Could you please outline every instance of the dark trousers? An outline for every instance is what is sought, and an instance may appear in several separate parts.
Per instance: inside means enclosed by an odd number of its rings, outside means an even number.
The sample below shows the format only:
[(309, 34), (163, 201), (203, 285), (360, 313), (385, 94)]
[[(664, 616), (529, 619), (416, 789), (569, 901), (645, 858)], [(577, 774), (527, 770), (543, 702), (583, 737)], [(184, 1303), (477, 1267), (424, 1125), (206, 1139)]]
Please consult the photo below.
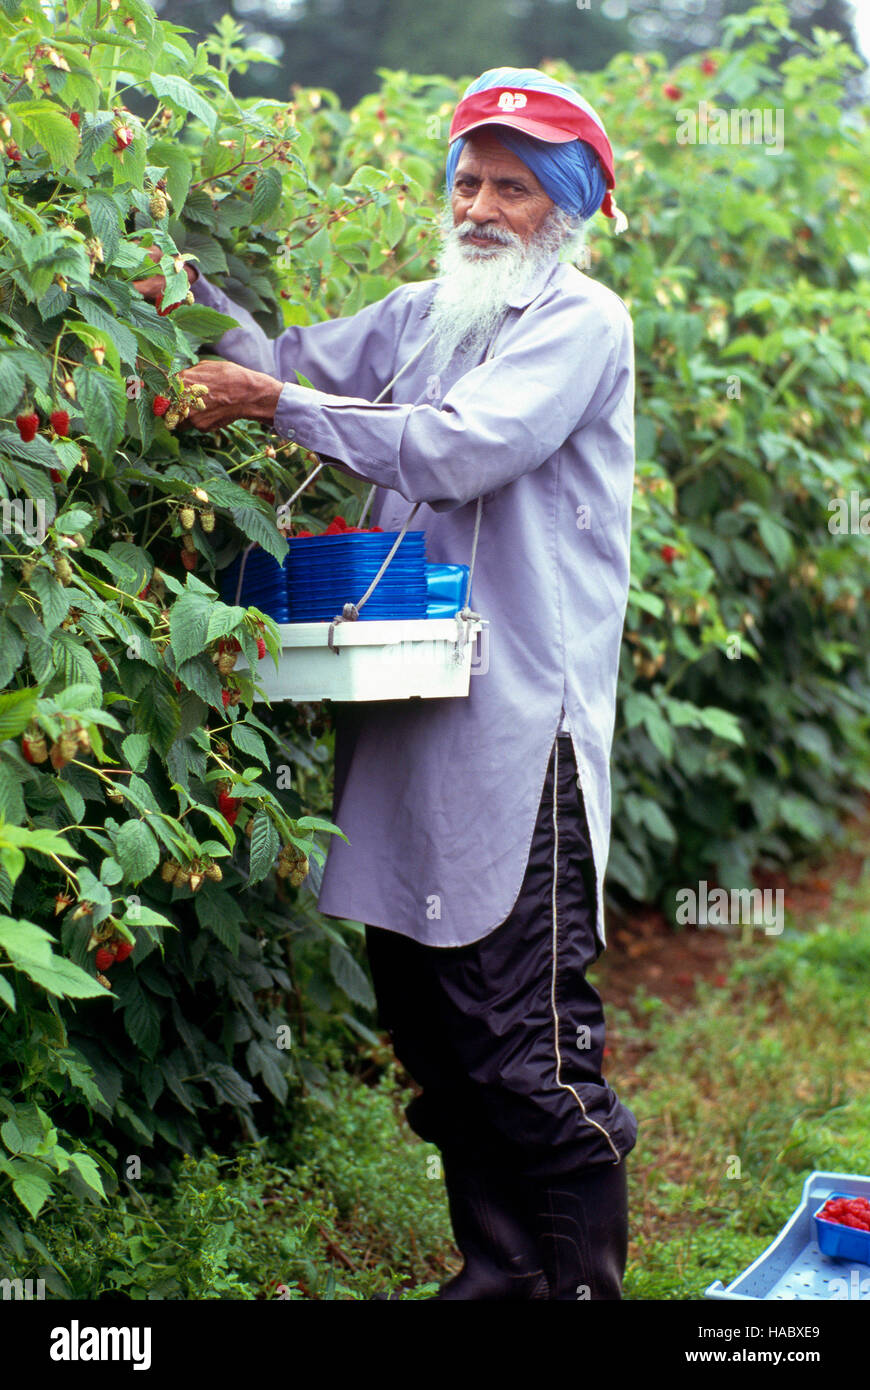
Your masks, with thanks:
[(595, 878), (587, 824), (569, 735), (554, 740), (525, 875), (516, 904), (507, 919), (482, 940), (460, 948), (427, 947), (394, 932), (367, 926), (366, 937), (381, 1026), (389, 1031), (397, 1057), (421, 1090), (405, 1111), (416, 1135), (473, 1163), (489, 1165), (514, 1177), (544, 1179), (619, 1163), (636, 1143), (637, 1120), (602, 1077), (605, 1028), (601, 999), (584, 974), (602, 950), (595, 932)]

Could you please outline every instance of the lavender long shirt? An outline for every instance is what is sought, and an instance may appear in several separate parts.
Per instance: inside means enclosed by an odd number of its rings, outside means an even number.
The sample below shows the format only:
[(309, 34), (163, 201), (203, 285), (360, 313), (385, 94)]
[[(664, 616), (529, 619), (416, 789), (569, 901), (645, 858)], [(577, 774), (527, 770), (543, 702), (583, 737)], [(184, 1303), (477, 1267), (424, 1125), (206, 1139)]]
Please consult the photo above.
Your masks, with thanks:
[[(335, 819), (350, 840), (332, 839), (318, 900), (321, 912), (382, 927), (442, 948), (469, 944), (487, 935), (509, 916), (521, 888), (553, 740), (567, 714), (587, 815), (597, 881), (596, 928), (605, 944), (602, 884), (609, 850), (611, 791), (609, 769), (620, 645), (628, 593), (634, 457), (634, 372), (632, 322), (620, 297), (555, 256), (510, 304), (487, 361), (456, 356), (438, 378), (433, 372), (431, 344), (400, 376), (383, 404), (370, 403), (429, 336), (426, 318), (437, 281), (406, 284), (352, 316), (287, 329), (270, 341), (247, 311), (200, 275), (193, 295), (238, 320), (215, 344), (221, 356), (284, 381), (273, 428), (348, 472), (377, 484), (371, 523), (397, 530), (416, 501), (422, 502), (411, 529), (424, 529), (429, 562), (468, 563), (477, 497), (485, 496), (471, 600), (491, 627), (468, 697), (342, 705), (336, 745)], [(296, 368), (318, 389), (297, 385)]]

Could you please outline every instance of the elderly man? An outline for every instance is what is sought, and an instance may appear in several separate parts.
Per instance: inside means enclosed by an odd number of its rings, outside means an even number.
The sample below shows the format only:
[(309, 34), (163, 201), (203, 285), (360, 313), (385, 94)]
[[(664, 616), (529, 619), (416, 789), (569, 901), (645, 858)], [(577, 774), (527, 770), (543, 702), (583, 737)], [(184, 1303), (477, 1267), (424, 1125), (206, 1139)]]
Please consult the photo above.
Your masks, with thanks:
[[(600, 119), (576, 92), (535, 70), (496, 69), (471, 84), (456, 109), (449, 135), (446, 221), (437, 279), (404, 285), (353, 316), (286, 330), (270, 342), (248, 314), (202, 276), (194, 280), (195, 299), (234, 316), (239, 324), (215, 345), (222, 359), (185, 370), (184, 380), (209, 385), (208, 404), (190, 420), (205, 429), (239, 417), (261, 420), (344, 471), (378, 485), (372, 518), (387, 532), (398, 528), (415, 502), (430, 562), (463, 562), (470, 554), (478, 497), (483, 499), (473, 607), (490, 622), (489, 650), (467, 698), (343, 706), (337, 726), (334, 817), (350, 839), (331, 844), (319, 897), (323, 913), (364, 922), (380, 1017), (403, 1064), (421, 1089), (406, 1111), (413, 1130), (442, 1151), (451, 1218), (465, 1267), (435, 1295), (445, 1300), (619, 1299), (627, 1249), (626, 1155), (636, 1143), (637, 1121), (602, 1077), (605, 1029), (600, 999), (585, 974), (604, 947), (603, 882), (611, 829), (609, 768), (621, 634), (628, 592), (630, 513), (634, 478), (632, 320), (619, 297), (559, 258), (598, 207), (612, 217), (613, 155)], [(297, 368), (317, 389), (296, 385)], [(388, 401), (371, 404), (391, 382)]]

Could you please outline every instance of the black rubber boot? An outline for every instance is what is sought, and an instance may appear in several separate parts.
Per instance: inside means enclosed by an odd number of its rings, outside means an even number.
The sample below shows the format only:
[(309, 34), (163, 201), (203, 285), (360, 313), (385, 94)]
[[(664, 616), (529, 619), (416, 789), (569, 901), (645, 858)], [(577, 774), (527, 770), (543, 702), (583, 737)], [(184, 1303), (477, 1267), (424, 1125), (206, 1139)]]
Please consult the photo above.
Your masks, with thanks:
[(535, 1212), (540, 1252), (549, 1288), (549, 1299), (560, 1301), (621, 1299), (628, 1244), (628, 1208), (625, 1160), (617, 1164), (602, 1164), (570, 1174), (534, 1183)]
[(449, 1207), (456, 1243), (465, 1260), (463, 1269), (445, 1283), (433, 1297), (441, 1300), (524, 1301), (548, 1298), (547, 1283), (529, 1215), (525, 1209), (522, 1194), (517, 1185), (495, 1174), (490, 1174), (444, 1155), (444, 1165)]

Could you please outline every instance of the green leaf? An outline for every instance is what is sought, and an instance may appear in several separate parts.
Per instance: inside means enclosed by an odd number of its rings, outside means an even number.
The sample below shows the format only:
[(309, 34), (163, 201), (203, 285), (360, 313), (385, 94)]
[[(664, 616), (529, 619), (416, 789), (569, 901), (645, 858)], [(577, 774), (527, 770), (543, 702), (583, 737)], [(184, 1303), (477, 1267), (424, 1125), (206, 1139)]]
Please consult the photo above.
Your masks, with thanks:
[(33, 1219), (37, 1218), (43, 1206), (51, 1195), (52, 1191), (50, 1184), (45, 1178), (39, 1176), (34, 1173), (26, 1172), (12, 1178), (12, 1186), (16, 1195), (28, 1211)]
[(134, 1043), (152, 1060), (156, 1056), (160, 1041), (160, 1011), (157, 1005), (137, 983), (124, 1012), (124, 1021), (127, 1032)]
[(155, 75), (145, 84), (168, 105), (174, 107), (184, 114), (190, 113), (200, 118), (206, 125), (210, 131), (214, 131), (217, 119), (217, 111), (201, 93), (188, 80), (175, 75)]
[(124, 386), (121, 380), (110, 372), (96, 366), (80, 366), (74, 373), (77, 390), (77, 402), (86, 421), (89, 434), (106, 459), (110, 459), (121, 439), (126, 408), (126, 398)]
[(202, 653), (206, 646), (209, 621), (214, 601), (201, 594), (187, 591), (172, 605), (170, 612), (170, 643), (178, 665), (189, 659)]
[(49, 155), (52, 165), (59, 170), (71, 169), (79, 155), (79, 135), (66, 113), (53, 103), (44, 101), (14, 103), (14, 113), (26, 127), (36, 141), (40, 143)]
[(14, 1012), (16, 1011), (16, 999), (15, 994), (6, 976), (0, 973), (0, 1002), (4, 1003), (8, 1008)]
[(197, 304), (182, 304), (172, 312), (173, 323), (184, 332), (191, 335), (199, 343), (204, 342), (213, 343), (227, 331), (237, 325), (237, 320), (208, 306)]
[(99, 1170), (95, 1161), (89, 1154), (81, 1152), (72, 1152), (69, 1156), (70, 1165), (75, 1168), (86, 1185), (102, 1197), (106, 1197)]
[(271, 766), (270, 759), (264, 741), (260, 735), (243, 722), (239, 721), (233, 725), (231, 736), (233, 742), (241, 751), (259, 759), (267, 767)]
[(6, 764), (0, 762), (0, 817), (16, 825), (20, 825), (25, 816), (25, 807), (21, 787), (16, 774), (17, 770)]
[(248, 539), (256, 542), (282, 565), (287, 553), (288, 543), (278, 530), (274, 512), (267, 517), (258, 509), (252, 506), (231, 508), (233, 519), (238, 527)]
[(273, 823), (266, 811), (260, 809), (255, 813), (250, 841), (250, 883), (261, 882), (273, 867), (281, 845), (280, 839)]
[(34, 718), (39, 693), (38, 689), (22, 688), (0, 694), (0, 742), (15, 737), (23, 732)]
[(701, 724), (720, 737), (740, 745), (745, 744), (745, 738), (738, 717), (731, 712), (714, 706), (709, 706), (700, 710)]
[(353, 1002), (370, 1009), (375, 1008), (375, 998), (370, 984), (359, 964), (347, 949), (333, 940), (330, 945), (330, 969), (336, 983)]
[(158, 751), (165, 756), (177, 734), (180, 723), (180, 707), (173, 688), (166, 677), (152, 676), (140, 692), (134, 708), (134, 717), (138, 732), (147, 734)]
[(38, 566), (31, 575), (30, 586), (42, 604), (42, 621), (46, 631), (50, 633), (65, 619), (71, 605), (70, 593), (45, 566)]
[[(180, 212), (186, 201), (192, 174), (192, 165), (189, 157), (181, 146), (176, 142), (164, 139), (152, 142), (149, 148), (148, 158), (151, 165), (166, 168), (166, 186), (176, 213)], [(210, 200), (209, 210), (212, 211)]]
[(139, 820), (129, 820), (123, 825), (115, 838), (115, 845), (118, 859), (122, 866), (126, 877), (134, 883), (138, 883), (152, 873), (159, 863), (160, 851), (156, 839), (147, 824)]
[(260, 1100), (257, 1094), (246, 1080), (232, 1067), (219, 1063), (210, 1063), (206, 1069), (205, 1075), (212, 1087), (218, 1100), (234, 1105), (245, 1107)]
[(278, 208), (281, 200), (282, 186), (281, 174), (275, 167), (260, 171), (252, 195), (252, 220), (259, 224), (267, 221)]
[(136, 772), (143, 772), (147, 764), (151, 746), (149, 738), (142, 734), (130, 734), (122, 741), (122, 751), (129, 767)]

